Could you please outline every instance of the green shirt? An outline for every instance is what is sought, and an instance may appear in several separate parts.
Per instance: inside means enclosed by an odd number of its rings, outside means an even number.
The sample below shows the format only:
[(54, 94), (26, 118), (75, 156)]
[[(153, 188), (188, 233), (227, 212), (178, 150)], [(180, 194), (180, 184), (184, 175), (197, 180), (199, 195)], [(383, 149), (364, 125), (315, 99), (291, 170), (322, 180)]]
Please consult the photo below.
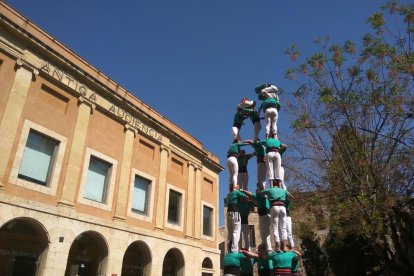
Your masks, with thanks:
[(279, 139), (272, 138), (268, 138), (266, 141), (266, 148), (280, 148), (282, 145), (281, 141), (277, 140)]
[(243, 273), (252, 273), (253, 271), (253, 266), (256, 260), (247, 258), (245, 259), (240, 260), (240, 265), (242, 274)]
[(272, 260), (268, 259), (264, 260), (265, 259), (259, 259), (257, 260), (258, 266), (258, 270), (267, 269), (273, 269), (273, 265)]
[(247, 143), (243, 143), (239, 142), (237, 143), (233, 143), (230, 147), (227, 153), (230, 154), (230, 153), (234, 154), (238, 154), (240, 150), (241, 147), (249, 144)]
[(246, 119), (251, 116), (252, 113), (254, 113), (254, 109), (243, 108), (243, 109), (236, 111), (238, 112), (234, 115), (234, 119), (233, 123), (237, 125), (242, 125), (245, 119)]
[(299, 262), (298, 258), (296, 258), (292, 260), (292, 264), (291, 269), (292, 273), (297, 272), (299, 267)]
[(265, 99), (262, 103), (260, 107), (260, 109), (266, 109), (267, 106), (273, 104), (275, 104), (277, 109), (277, 110), (281, 110), (280, 109), (281, 106), (279, 102), (276, 98), (270, 97), (269, 97)]
[(257, 158), (264, 157), (266, 154), (266, 140), (262, 140), (260, 141), (254, 142), (254, 143), (250, 145), (254, 148)]
[(269, 201), (266, 196), (262, 193), (260, 195), (256, 193), (253, 193), (252, 195), (257, 204), (258, 209), (263, 208), (269, 209), (270, 207)]
[(234, 190), (228, 194), (227, 197), (227, 203), (228, 205), (233, 204), (238, 204), (239, 206), (239, 199), (242, 197), (246, 198), (249, 197), (242, 192), (238, 190)]
[(279, 252), (273, 252), (269, 253), (268, 258), (268, 259), (272, 260), (273, 266), (273, 268), (289, 268), (291, 269), (293, 261), (298, 258), (295, 252), (291, 251), (287, 251), (285, 252), (281, 251)]
[(281, 188), (277, 187), (273, 187), (273, 188), (266, 189), (262, 191), (262, 193), (268, 196), (268, 200), (271, 201), (280, 201), (285, 203), (285, 205), (287, 204), (286, 199), (287, 201), (288, 195), (287, 191)]
[(240, 267), (241, 260), (243, 259), (247, 259), (247, 258), (243, 253), (237, 252), (228, 252), (224, 257), (223, 261), (223, 265), (224, 267), (233, 266)]

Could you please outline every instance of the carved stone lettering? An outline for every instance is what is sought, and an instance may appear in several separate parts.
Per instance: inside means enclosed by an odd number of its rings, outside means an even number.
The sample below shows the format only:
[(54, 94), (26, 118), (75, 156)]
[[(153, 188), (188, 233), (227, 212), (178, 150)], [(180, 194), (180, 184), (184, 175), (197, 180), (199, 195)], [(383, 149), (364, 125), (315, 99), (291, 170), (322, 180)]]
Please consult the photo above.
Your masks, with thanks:
[(87, 91), (87, 87), (83, 84), (79, 87), (79, 93), (80, 93), (84, 96), (86, 96)]
[(54, 77), (56, 76), (59, 81), (62, 81), (63, 77), (63, 72), (59, 70), (56, 68), (54, 68), (52, 75)]
[(90, 100), (94, 102), (96, 102), (96, 93), (92, 93), (89, 97), (89, 101)]
[(69, 75), (65, 72), (57, 68), (48, 62), (46, 62), (41, 66), (40, 70), (61, 83), (72, 89), (78, 93), (82, 95), (92, 102), (96, 103), (98, 96), (100, 101), (98, 102), (100, 106), (106, 108), (109, 104), (109, 112), (118, 117), (128, 124), (131, 125), (157, 140), (162, 142), (162, 135), (153, 129), (146, 125), (140, 120), (118, 106), (113, 103), (109, 103), (106, 99), (102, 97), (94, 91), (90, 90), (86, 85), (81, 83), (75, 78)]

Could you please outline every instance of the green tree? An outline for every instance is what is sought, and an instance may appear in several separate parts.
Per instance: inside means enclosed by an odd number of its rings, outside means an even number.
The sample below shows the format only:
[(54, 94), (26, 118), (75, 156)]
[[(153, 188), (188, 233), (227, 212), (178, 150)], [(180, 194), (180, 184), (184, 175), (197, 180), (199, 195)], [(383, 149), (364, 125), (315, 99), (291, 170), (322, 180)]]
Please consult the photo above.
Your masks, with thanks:
[[(297, 83), (298, 87), (294, 94), (294, 98), (288, 107), (295, 119), (292, 125), (296, 135), (289, 148), (296, 150), (295, 165), (297, 177), (306, 183), (306, 188), (321, 192), (319, 198), (328, 208), (331, 237), (346, 244), (350, 249), (350, 237), (365, 247), (360, 256), (375, 256), (380, 267), (366, 267), (365, 271), (373, 273), (379, 269), (403, 274), (414, 272), (414, 263), (410, 260), (414, 254), (414, 234), (400, 235), (412, 229), (414, 220), (414, 92), (414, 54), (412, 48), (414, 41), (414, 4), (402, 5), (395, 1), (391, 1), (382, 7), (382, 11), (371, 16), (368, 20), (373, 32), (365, 35), (359, 44), (348, 40), (341, 45), (331, 45), (328, 38), (316, 40), (321, 51), (307, 58), (301, 58), (301, 53), (295, 45), (285, 51), (296, 64), (294, 68), (287, 70), (286, 77)], [(331, 239), (330, 245), (340, 244)], [(364, 264), (373, 264), (368, 260)]]

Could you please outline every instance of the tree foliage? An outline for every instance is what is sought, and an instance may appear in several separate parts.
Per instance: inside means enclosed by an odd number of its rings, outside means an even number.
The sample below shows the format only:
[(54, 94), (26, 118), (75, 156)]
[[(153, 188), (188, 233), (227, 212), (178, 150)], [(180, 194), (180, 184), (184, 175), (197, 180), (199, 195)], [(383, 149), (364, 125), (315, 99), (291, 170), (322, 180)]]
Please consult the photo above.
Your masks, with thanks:
[(289, 162), (295, 162), (294, 168), (298, 178), (302, 180), (304, 188), (323, 191), (318, 198), (328, 207), (331, 231), (336, 239), (349, 242), (349, 237), (364, 241), (366, 252), (375, 251), (386, 269), (403, 272), (414, 270), (414, 265), (407, 259), (414, 251), (404, 248), (405, 252), (399, 251), (391, 237), (396, 237), (401, 229), (394, 229), (391, 223), (396, 215), (395, 210), (404, 210), (413, 215), (414, 176), (414, 53), (412, 48), (414, 41), (414, 5), (402, 5), (395, 1), (391, 1), (382, 7), (381, 11), (371, 16), (367, 21), (373, 31), (363, 36), (360, 42), (347, 41), (342, 44), (330, 44), (329, 38), (318, 39), (316, 43), (320, 46), (320, 51), (304, 59), (296, 45), (291, 47), (285, 51), (296, 65), (286, 71), (286, 78), (296, 82), (298, 87), (294, 93), (294, 100), (287, 106), (295, 118), (292, 125), (296, 135), (291, 148), (296, 150), (297, 155)]

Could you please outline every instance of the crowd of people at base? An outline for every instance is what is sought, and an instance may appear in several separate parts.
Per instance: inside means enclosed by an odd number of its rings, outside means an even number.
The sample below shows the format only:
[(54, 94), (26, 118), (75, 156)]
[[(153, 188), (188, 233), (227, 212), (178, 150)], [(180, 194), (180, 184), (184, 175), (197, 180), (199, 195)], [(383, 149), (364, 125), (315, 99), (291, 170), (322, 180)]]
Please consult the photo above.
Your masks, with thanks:
[[(301, 254), (295, 250), (292, 234), (292, 223), (289, 214), (289, 207), (292, 197), (286, 188), (284, 181), (284, 170), (282, 166), (282, 156), (287, 148), (277, 137), (277, 125), (278, 113), (281, 106), (279, 102), (277, 87), (271, 84), (263, 84), (256, 87), (255, 91), (262, 103), (257, 112), (255, 108), (255, 102), (244, 97), (237, 107), (237, 111), (234, 117), (232, 143), (227, 153), (227, 166), (229, 173), (229, 193), (226, 198), (227, 206), (228, 253), (224, 257), (224, 276), (253, 275), (253, 265), (257, 263), (259, 275), (297, 275), (299, 258)], [(259, 218), (259, 228), (261, 243), (256, 250), (250, 247), (248, 216), (253, 204), (257, 206)], [(247, 168), (248, 161), (255, 155), (257, 160), (257, 172), (256, 191), (251, 193), (248, 189), (249, 178)], [(247, 117), (251, 119), (254, 127), (253, 140), (241, 140), (240, 129)], [(266, 124), (264, 141), (258, 138), (261, 129), (260, 113), (263, 109)], [(248, 154), (241, 148), (249, 144), (255, 150)], [(245, 248), (239, 249), (241, 236), (243, 236)], [(272, 248), (270, 233), (272, 233), (275, 243), (274, 248)], [(266, 187), (267, 180), (270, 187)]]

